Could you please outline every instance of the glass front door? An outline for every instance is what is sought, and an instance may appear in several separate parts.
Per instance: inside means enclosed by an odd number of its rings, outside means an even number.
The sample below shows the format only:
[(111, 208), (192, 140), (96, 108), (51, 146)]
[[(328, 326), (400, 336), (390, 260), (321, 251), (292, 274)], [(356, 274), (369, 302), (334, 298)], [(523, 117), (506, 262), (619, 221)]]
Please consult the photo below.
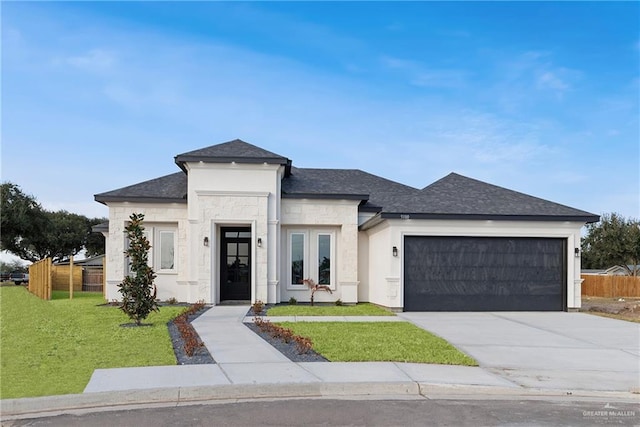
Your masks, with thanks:
[(251, 300), (251, 227), (221, 228), (221, 255), (220, 300)]

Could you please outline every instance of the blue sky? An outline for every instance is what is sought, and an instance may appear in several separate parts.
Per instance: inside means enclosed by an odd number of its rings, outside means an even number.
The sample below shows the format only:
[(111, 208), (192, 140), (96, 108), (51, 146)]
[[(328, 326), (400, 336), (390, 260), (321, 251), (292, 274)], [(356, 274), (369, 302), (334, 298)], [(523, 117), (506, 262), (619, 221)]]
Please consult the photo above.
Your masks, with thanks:
[(639, 134), (639, 3), (513, 2), (482, 3), (446, 2), (335, 2), (269, 3), (71, 2), (20, 3), (2, 2), (2, 180), (15, 182), (49, 209), (63, 209), (91, 216), (107, 216), (107, 208), (93, 201), (92, 195), (178, 171), (172, 157), (180, 153), (238, 138), (288, 157), (299, 167), (359, 168), (421, 189), (451, 171), (599, 214), (610, 211), (639, 218), (640, 171)]

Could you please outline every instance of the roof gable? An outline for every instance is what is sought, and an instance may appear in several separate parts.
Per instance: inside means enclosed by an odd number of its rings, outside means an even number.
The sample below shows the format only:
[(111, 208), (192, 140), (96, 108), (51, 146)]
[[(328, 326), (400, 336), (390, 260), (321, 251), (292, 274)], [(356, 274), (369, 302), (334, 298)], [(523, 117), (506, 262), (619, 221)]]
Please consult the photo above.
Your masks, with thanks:
[(268, 151), (239, 139), (238, 139), (192, 151), (175, 156), (175, 161), (181, 169), (186, 170), (184, 166), (185, 162), (228, 163), (234, 162), (239, 163), (257, 163), (278, 164), (290, 167), (291, 161), (287, 158), (278, 154)]

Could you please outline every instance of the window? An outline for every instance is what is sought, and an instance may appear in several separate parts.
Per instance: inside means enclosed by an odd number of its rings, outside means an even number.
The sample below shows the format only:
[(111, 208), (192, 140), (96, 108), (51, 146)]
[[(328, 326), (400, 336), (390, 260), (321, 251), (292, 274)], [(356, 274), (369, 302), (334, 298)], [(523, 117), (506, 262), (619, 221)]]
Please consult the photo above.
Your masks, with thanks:
[(174, 270), (175, 266), (175, 240), (175, 235), (174, 231), (168, 231), (164, 230), (159, 232), (159, 251), (160, 255), (159, 266), (159, 270)]
[(302, 281), (309, 278), (320, 284), (327, 285), (333, 288), (335, 287), (335, 269), (333, 264), (335, 248), (334, 249), (335, 233), (324, 231), (310, 229), (312, 230), (302, 230), (290, 231), (288, 235), (289, 270), (288, 274), (289, 278), (289, 286), (293, 288), (305, 286)]
[[(176, 240), (177, 232), (177, 227), (172, 227), (169, 225), (160, 226), (145, 224), (144, 234), (151, 246), (148, 252), (148, 265), (154, 269), (156, 273), (177, 273), (177, 267), (176, 250), (177, 244)], [(131, 262), (125, 254), (124, 264), (125, 274), (131, 274)], [(124, 242), (124, 246), (125, 252), (129, 247), (129, 241), (125, 235)]]
[(318, 234), (318, 284), (329, 285), (331, 284), (331, 234)]
[(305, 233), (290, 233), (290, 276), (291, 278), (290, 283), (293, 285), (302, 285), (304, 280), (305, 268), (304, 262), (305, 256)]

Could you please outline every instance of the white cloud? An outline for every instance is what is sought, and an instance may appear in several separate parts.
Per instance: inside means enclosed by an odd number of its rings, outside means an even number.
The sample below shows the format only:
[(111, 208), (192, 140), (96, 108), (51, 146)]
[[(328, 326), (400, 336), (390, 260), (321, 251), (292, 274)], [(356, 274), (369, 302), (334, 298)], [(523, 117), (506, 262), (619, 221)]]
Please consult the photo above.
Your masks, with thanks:
[(385, 55), (379, 58), (382, 66), (390, 70), (399, 72), (407, 79), (409, 83), (415, 86), (438, 88), (460, 88), (466, 86), (470, 75), (469, 71), (461, 69), (449, 68), (433, 68), (420, 63), (420, 62)]
[(81, 55), (68, 57), (65, 61), (72, 66), (87, 70), (100, 71), (108, 69), (115, 65), (116, 59), (113, 52), (103, 49), (95, 48)]
[(559, 91), (563, 91), (568, 90), (570, 86), (561, 78), (556, 73), (547, 70), (540, 73), (537, 78), (537, 87), (541, 89), (549, 89)]

